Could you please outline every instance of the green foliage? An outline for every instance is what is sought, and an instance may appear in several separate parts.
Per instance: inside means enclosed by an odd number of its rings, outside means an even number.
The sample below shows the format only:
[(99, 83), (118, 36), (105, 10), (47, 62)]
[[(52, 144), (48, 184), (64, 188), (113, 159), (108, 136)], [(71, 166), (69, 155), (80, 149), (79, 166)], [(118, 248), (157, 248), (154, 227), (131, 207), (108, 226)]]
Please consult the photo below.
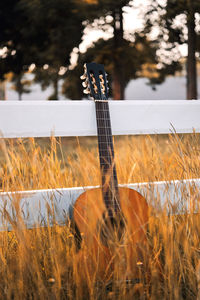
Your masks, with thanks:
[(195, 12), (200, 12), (200, 2), (197, 0), (167, 0), (166, 11), (167, 11), (167, 15), (169, 18), (173, 18), (178, 15), (183, 14), (187, 14), (188, 12), (191, 8), (194, 9)]
[(113, 11), (114, 10), (121, 7), (127, 6), (129, 4), (130, 0), (117, 0), (119, 1), (113, 0), (99, 0), (98, 3), (98, 5), (99, 9), (107, 11), (107, 14), (111, 14)]
[[(159, 31), (158, 38), (166, 43), (171, 43), (171, 47), (175, 47), (179, 44), (187, 43), (187, 36), (185, 33), (185, 28), (188, 16), (192, 12), (196, 13), (200, 13), (200, 0), (167, 0), (165, 4), (160, 4), (161, 2), (157, 0), (153, 0), (149, 6), (146, 15), (146, 27), (145, 29), (148, 34), (155, 26)], [(182, 17), (182, 21), (176, 22), (177, 17)]]
[[(197, 16), (200, 12), (200, 0), (167, 0), (166, 3), (160, 4), (158, 3), (163, 3), (157, 0), (152, 0), (151, 4), (146, 15), (147, 22), (146, 32), (151, 32), (155, 28), (159, 31), (158, 38), (160, 41), (161, 48), (166, 52), (168, 52), (168, 58), (171, 54), (172, 59), (171, 63), (171, 67), (179, 68), (178, 63), (180, 60), (181, 54), (177, 55), (173, 57), (172, 51), (182, 44), (187, 44), (188, 51), (187, 60), (187, 99), (197, 99), (197, 87), (196, 64), (196, 52), (200, 49), (198, 45), (199, 38), (197, 30), (197, 26), (194, 25), (197, 20)], [(162, 61), (162, 63), (165, 63), (165, 57)], [(162, 81), (162, 75), (161, 78), (161, 83)]]
[(75, 0), (75, 1), (80, 8), (79, 12), (83, 17), (85, 21), (91, 24), (91, 22), (102, 17), (106, 17), (108, 15), (112, 15), (113, 11), (116, 9), (124, 7), (129, 5), (130, 0), (82, 0)]
[[(171, 46), (174, 47), (178, 44), (182, 44), (187, 42), (187, 36), (184, 31), (186, 25), (187, 19), (191, 13), (200, 14), (200, 0), (166, 0), (166, 4), (160, 5), (158, 0), (153, 0), (147, 11), (146, 18), (147, 23), (146, 28), (147, 32), (151, 31), (152, 27), (157, 26), (159, 29), (159, 33), (158, 37), (163, 41), (171, 43)], [(176, 18), (183, 16), (182, 22), (175, 22)]]
[[(151, 19), (147, 17), (147, 24), (143, 30), (139, 33), (132, 34), (134, 41), (133, 43), (123, 38), (123, 22), (122, 9), (125, 5), (129, 5), (129, 1), (99, 0), (97, 4), (91, 7), (89, 15), (92, 15), (94, 7), (96, 10), (96, 15), (103, 18), (104, 16), (104, 22), (101, 23), (101, 27), (105, 28), (106, 22), (105, 16), (110, 15), (113, 17), (113, 21), (108, 25), (113, 27), (114, 35), (113, 39), (105, 40), (101, 39), (98, 41), (84, 53), (80, 54), (77, 65), (73, 70), (68, 70), (63, 87), (63, 93), (68, 97), (72, 99), (79, 99), (83, 98), (81, 82), (79, 78), (82, 72), (83, 66), (84, 63), (93, 61), (104, 64), (107, 72), (110, 76), (109, 80), (110, 84), (110, 94), (116, 99), (111, 87), (116, 87), (116, 84), (120, 85), (122, 90), (126, 87), (127, 83), (132, 79), (143, 77), (149, 78), (149, 83), (155, 90), (155, 85), (163, 82), (167, 75), (173, 75), (176, 71), (181, 69), (180, 63), (173, 55), (170, 60), (161, 60), (156, 51), (161, 47), (160, 40), (164, 36), (164, 32), (160, 34), (160, 36), (157, 40), (151, 40), (148, 35), (152, 27)], [(154, 8), (155, 1), (154, 1), (151, 8), (151, 12), (155, 11), (158, 5), (160, 10), (165, 12), (164, 8), (156, 3)], [(120, 28), (117, 29), (115, 22), (116, 20), (120, 21)], [(167, 44), (168, 50), (170, 52), (174, 45)], [(159, 62), (160, 64), (159, 68), (157, 67)], [(118, 82), (116, 82), (116, 77)]]
[[(138, 34), (133, 35), (135, 40), (133, 43), (123, 38), (123, 19), (122, 8), (133, 4), (128, 0), (29, 0), (9, 0), (0, 2), (0, 48), (6, 49), (5, 54), (0, 59), (0, 79), (3, 79), (6, 73), (13, 72), (15, 89), (19, 89), (16, 82), (21, 82), (23, 75), (28, 69), (31, 64), (35, 64), (35, 81), (40, 83), (43, 89), (53, 85), (53, 93), (49, 98), (58, 100), (58, 82), (63, 76), (62, 68), (68, 69), (63, 88), (63, 93), (72, 99), (79, 99), (83, 98), (81, 83), (79, 77), (81, 75), (84, 62), (95, 61), (104, 64), (110, 76), (109, 80), (111, 84), (115, 73), (118, 72), (122, 78), (118, 83), (125, 87), (130, 80), (139, 77), (144, 76), (149, 78), (149, 83), (153, 85), (163, 82), (167, 74), (173, 74), (180, 66), (177, 58), (173, 57), (170, 62), (160, 61), (157, 52), (160, 41), (165, 41), (168, 53), (177, 45), (185, 42), (185, 36), (183, 32), (183, 26), (174, 26), (174, 20), (176, 16), (188, 12), (188, 2), (196, 12), (200, 13), (200, 5), (199, 0), (168, 0), (166, 6), (161, 5), (161, 1), (153, 0), (146, 17), (146, 27)], [(99, 27), (105, 30), (112, 26), (115, 38), (107, 40), (99, 40), (83, 54), (79, 55), (78, 64), (73, 70), (69, 69), (71, 53), (74, 47), (78, 48), (82, 38), (84, 27), (88, 24)], [(161, 28), (157, 41), (150, 41), (148, 35), (155, 24)], [(113, 17), (108, 24), (105, 17), (109, 15)], [(197, 46), (200, 52), (199, 36), (197, 36)], [(160, 14), (159, 18), (154, 17), (156, 10)], [(116, 19), (120, 24), (120, 28), (116, 28)], [(158, 70), (156, 65), (160, 62), (162, 63)], [(26, 93), (26, 88), (21, 90)]]
[(169, 41), (172, 42), (177, 42), (180, 44), (186, 42), (187, 42), (187, 37), (185, 38), (183, 33), (183, 29), (185, 25), (184, 23), (177, 26), (174, 25), (174, 21), (176, 17), (181, 15), (182, 14), (186, 16), (186, 22), (190, 17), (193, 18), (193, 14), (198, 13), (200, 13), (200, 2), (196, 0), (181, 0), (177, 1), (169, 0), (167, 2), (166, 8), (166, 12), (164, 16), (164, 17), (166, 21), (166, 28), (168, 29), (169, 33)]
[(0, 58), (0, 78), (2, 79), (6, 73), (13, 71), (12, 72), (19, 75), (23, 72), (27, 70), (27, 66), (31, 60), (29, 54), (30, 50), (27, 46), (28, 42), (21, 34), (20, 26), (26, 26), (25, 21), (23, 18), (23, 14), (19, 11), (18, 6), (18, 0), (9, 0), (7, 1), (0, 1), (0, 16), (1, 20), (0, 25), (0, 48), (6, 49), (4, 56)]
[[(37, 11), (38, 1), (39, 3), (39, 16), (36, 14), (34, 15), (33, 24), (38, 24), (39, 27), (43, 24), (42, 28), (45, 38), (43, 41), (43, 47), (42, 51), (38, 53), (39, 62), (36, 66), (35, 74), (36, 74), (35, 80), (41, 83), (43, 89), (53, 84), (54, 92), (48, 99), (58, 99), (58, 80), (62, 77), (59, 72), (61, 67), (68, 67), (70, 63), (70, 56), (72, 49), (80, 44), (83, 31), (82, 19), (76, 6), (72, 0), (61, 0), (57, 1), (53, 0), (38, 0), (33, 2)], [(47, 68), (43, 68), (43, 65), (47, 65)]]
[[(158, 75), (156, 68), (156, 51), (157, 47), (156, 42), (151, 42), (147, 40), (145, 36), (137, 34), (135, 36), (135, 42), (133, 43), (124, 39), (121, 44), (117, 49), (114, 49), (114, 45), (113, 38), (106, 41), (102, 39), (99, 40), (91, 47), (84, 53), (80, 53), (78, 60), (77, 66), (72, 70), (67, 70), (66, 76), (63, 87), (63, 93), (71, 99), (80, 99), (84, 97), (82, 91), (83, 89), (81, 83), (80, 77), (83, 72), (83, 66), (85, 62), (90, 62), (94, 61), (97, 63), (101, 63), (105, 65), (105, 70), (109, 75), (110, 95), (112, 95), (112, 78), (115, 71), (115, 60), (120, 61), (123, 69), (124, 78), (124, 82), (125, 86), (132, 79), (145, 76), (143, 68), (144, 65), (151, 67), (151, 71), (149, 72), (147, 77), (152, 78)], [(122, 72), (119, 69), (118, 72)]]
[[(6, 73), (12, 71), (15, 75), (20, 77), (22, 73), (26, 72), (29, 66), (34, 63), (38, 69), (40, 73), (43, 72), (43, 76), (38, 75), (36, 79), (40, 78), (42, 81), (46, 75), (45, 82), (49, 84), (55, 84), (55, 74), (58, 78), (60, 69), (63, 66), (67, 67), (70, 63), (70, 54), (73, 48), (80, 44), (83, 30), (82, 18), (79, 14), (78, 8), (73, 0), (33, 0), (29, 1), (23, 0), (9, 0), (0, 4), (0, 15), (4, 16), (1, 21), (0, 48), (6, 47), (7, 51), (3, 58), (0, 59), (0, 77), (3, 78)], [(42, 68), (46, 63), (49, 67), (47, 70)]]

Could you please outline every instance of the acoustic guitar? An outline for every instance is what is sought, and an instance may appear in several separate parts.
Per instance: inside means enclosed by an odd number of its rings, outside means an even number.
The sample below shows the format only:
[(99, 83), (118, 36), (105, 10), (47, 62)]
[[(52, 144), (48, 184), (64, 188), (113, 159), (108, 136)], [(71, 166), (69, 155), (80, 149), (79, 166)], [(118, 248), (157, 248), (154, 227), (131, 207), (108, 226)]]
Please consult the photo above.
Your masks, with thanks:
[(86, 191), (78, 197), (75, 203), (73, 212), (76, 228), (81, 238), (81, 242), (77, 257), (77, 273), (85, 278), (89, 276), (90, 280), (95, 278), (99, 280), (109, 280), (115, 274), (119, 274), (120, 280), (122, 275), (126, 278), (138, 278), (141, 265), (145, 264), (144, 259), (144, 254), (146, 242), (146, 234), (149, 215), (147, 202), (143, 196), (135, 190), (118, 186), (118, 181), (115, 163), (113, 142), (109, 109), (107, 80), (103, 65), (94, 63), (86, 63), (84, 66), (84, 73), (81, 77), (86, 94), (90, 94), (94, 101), (96, 112), (96, 116), (98, 139), (98, 144), (101, 174), (101, 188), (96, 188)]

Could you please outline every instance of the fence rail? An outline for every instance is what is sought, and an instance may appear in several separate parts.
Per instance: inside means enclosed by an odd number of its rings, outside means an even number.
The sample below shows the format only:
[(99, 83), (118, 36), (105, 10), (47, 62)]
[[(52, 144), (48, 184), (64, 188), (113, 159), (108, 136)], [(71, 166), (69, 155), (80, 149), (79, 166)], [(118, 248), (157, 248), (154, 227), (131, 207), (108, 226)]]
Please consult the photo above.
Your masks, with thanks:
[[(15, 222), (21, 222), (21, 218), (22, 216), (23, 222), (28, 228), (32, 228), (36, 226), (45, 226), (47, 223), (51, 225), (56, 222), (57, 224), (61, 225), (65, 224), (68, 219), (73, 213), (73, 205), (78, 197), (85, 191), (96, 187), (81, 187), (65, 188), (41, 190), (37, 190), (18, 192), (0, 192), (0, 230), (12, 230), (12, 223), (8, 222), (5, 216), (9, 214), (10, 218)], [(199, 211), (199, 200), (200, 195), (199, 191), (200, 187), (200, 179), (192, 179), (186, 180), (165, 181), (145, 183), (139, 183), (119, 185), (120, 186), (128, 187), (138, 191), (144, 196), (150, 206), (154, 209), (154, 213), (165, 210), (167, 214), (181, 214)], [(18, 210), (18, 204), (20, 204), (21, 215), (15, 214)], [(16, 204), (17, 209), (14, 208)], [(196, 204), (194, 201), (196, 199)]]
[[(89, 136), (96, 135), (96, 130), (95, 109), (93, 101), (4, 101), (0, 101), (0, 131), (4, 138), (31, 137), (47, 137), (52, 135), (59, 136)], [(166, 134), (172, 132), (174, 127), (177, 133), (189, 133), (193, 131), (200, 132), (200, 124), (199, 120), (200, 110), (200, 101), (195, 101), (176, 100), (172, 101), (167, 100), (165, 101), (109, 101), (113, 135), (120, 135), (155, 134)]]
[[(57, 101), (52, 102), (42, 101), (2, 102), (0, 104), (0, 129), (1, 137), (7, 138), (30, 137), (47, 137), (52, 135), (57, 136), (89, 136), (96, 135), (96, 124), (94, 103), (91, 101)], [(113, 133), (114, 135), (141, 134), (165, 134), (169, 133), (175, 129), (177, 133), (190, 133), (195, 129), (196, 132), (200, 132), (200, 123), (199, 119), (200, 111), (200, 101), (169, 101), (113, 101), (109, 102)], [(54, 212), (55, 219), (59, 224), (63, 224), (70, 213), (74, 202), (78, 196), (91, 186), (75, 188), (59, 189), (18, 192), (0, 193), (0, 230), (11, 229), (13, 224), (5, 222), (4, 216), (7, 211), (15, 221), (18, 217), (12, 207), (16, 203), (20, 203), (23, 218), (25, 223), (29, 228), (33, 227), (37, 224), (44, 225), (48, 222), (53, 223), (52, 212)], [(145, 196), (149, 203), (159, 210), (166, 208), (168, 213), (185, 213), (184, 209), (191, 209), (191, 199), (199, 199), (199, 195), (200, 179), (178, 181), (130, 184), (129, 187), (137, 190)], [(184, 194), (184, 204), (182, 196)]]

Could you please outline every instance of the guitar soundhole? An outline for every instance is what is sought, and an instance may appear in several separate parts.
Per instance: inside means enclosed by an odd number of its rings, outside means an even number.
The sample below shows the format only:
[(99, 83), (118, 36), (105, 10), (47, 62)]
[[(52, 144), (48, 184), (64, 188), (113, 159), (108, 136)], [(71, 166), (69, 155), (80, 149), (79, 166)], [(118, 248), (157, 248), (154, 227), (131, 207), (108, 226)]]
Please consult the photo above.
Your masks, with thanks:
[(102, 221), (98, 223), (98, 227), (100, 239), (104, 246), (105, 245), (107, 247), (112, 244), (115, 243), (122, 243), (125, 231), (125, 226), (126, 226), (124, 217), (123, 217), (122, 213), (115, 213), (115, 215), (109, 216), (108, 214), (104, 213), (103, 216)]

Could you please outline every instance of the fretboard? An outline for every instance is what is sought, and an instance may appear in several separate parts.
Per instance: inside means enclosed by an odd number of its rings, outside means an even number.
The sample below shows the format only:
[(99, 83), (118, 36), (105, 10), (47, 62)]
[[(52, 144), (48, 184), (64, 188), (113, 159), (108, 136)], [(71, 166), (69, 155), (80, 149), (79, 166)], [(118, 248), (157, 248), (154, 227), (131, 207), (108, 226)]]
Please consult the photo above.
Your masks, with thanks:
[(96, 113), (97, 128), (98, 136), (98, 142), (99, 152), (100, 164), (102, 179), (102, 188), (104, 201), (108, 211), (111, 216), (112, 214), (112, 210), (117, 211), (119, 207), (118, 183), (116, 169), (114, 159), (114, 151), (112, 133), (111, 126), (109, 109), (109, 105), (107, 100), (103, 101), (95, 101)]

